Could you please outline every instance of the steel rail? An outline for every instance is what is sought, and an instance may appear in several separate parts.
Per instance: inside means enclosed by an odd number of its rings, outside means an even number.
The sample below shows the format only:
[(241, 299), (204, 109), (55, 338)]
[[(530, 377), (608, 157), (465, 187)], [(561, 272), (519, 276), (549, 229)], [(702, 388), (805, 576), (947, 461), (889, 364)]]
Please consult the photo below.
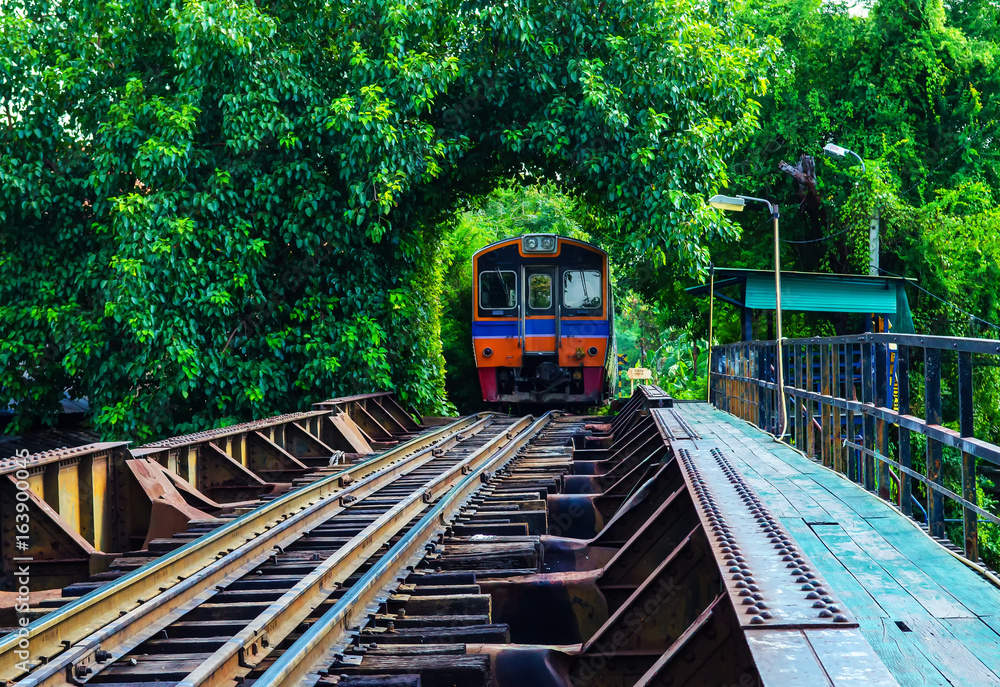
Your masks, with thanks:
[(287, 533), (294, 525), (313, 526), (330, 505), (344, 499), (330, 499), (368, 490), (371, 486), (395, 477), (406, 464), (422, 455), (431, 454), (436, 446), (458, 440), (462, 432), (488, 421), (494, 414), (482, 413), (466, 417), (282, 496), (159, 558), (0, 639), (0, 680), (11, 681), (45, 663), (45, 674), (53, 675), (57, 668), (67, 669), (102, 650), (90, 642), (75, 646), (122, 616), (135, 612), (150, 619), (195, 602), (196, 591), (205, 588), (205, 579), (223, 580), (243, 567), (247, 558), (271, 545), (278, 536)]
[(352, 626), (360, 626), (371, 605), (388, 596), (387, 589), (407, 566), (416, 564), (425, 554), (424, 546), (435, 536), (443, 531), (464, 506), (468, 498), (487, 481), (490, 474), (505, 465), (552, 420), (555, 413), (551, 411), (536, 420), (495, 455), (473, 470), (438, 501), (430, 511), (373, 566), (319, 619), (254, 681), (255, 687), (287, 687), (315, 682), (306, 678), (330, 663), (332, 651), (342, 647)]
[(358, 570), (383, 547), (390, 538), (402, 530), (434, 500), (441, 489), (450, 487), (464, 476), (486, 463), (530, 423), (532, 418), (526, 416), (444, 472), (420, 486), (341, 547), (278, 599), (175, 686), (178, 687), (220, 687), (250, 673), (325, 600), (352, 574)]

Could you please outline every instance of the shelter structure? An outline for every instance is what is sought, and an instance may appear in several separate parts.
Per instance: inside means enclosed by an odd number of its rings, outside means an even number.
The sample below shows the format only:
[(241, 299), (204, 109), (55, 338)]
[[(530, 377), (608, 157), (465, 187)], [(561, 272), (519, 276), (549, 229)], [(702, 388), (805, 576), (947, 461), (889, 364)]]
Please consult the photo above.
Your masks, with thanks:
[[(881, 318), (883, 323), (892, 323), (892, 331), (898, 333), (913, 333), (913, 324), (904, 287), (906, 283), (913, 283), (914, 279), (884, 276), (781, 271), (781, 298), (783, 311), (798, 311), (869, 314), (869, 330), (879, 330), (876, 319)], [(743, 340), (754, 341), (753, 316), (754, 311), (775, 311), (776, 303), (774, 272), (769, 270), (726, 268), (714, 268), (714, 297), (740, 308)], [(712, 287), (709, 282), (685, 290), (695, 296), (708, 296)]]

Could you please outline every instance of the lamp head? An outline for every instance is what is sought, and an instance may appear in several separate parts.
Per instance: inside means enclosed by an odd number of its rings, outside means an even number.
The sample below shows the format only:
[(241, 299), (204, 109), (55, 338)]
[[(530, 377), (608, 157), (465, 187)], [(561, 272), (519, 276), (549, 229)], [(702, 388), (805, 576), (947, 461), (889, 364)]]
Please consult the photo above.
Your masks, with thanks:
[(745, 204), (745, 200), (741, 197), (733, 197), (721, 195), (715, 195), (709, 199), (709, 204), (718, 209), (733, 211), (743, 211)]
[(828, 156), (839, 158), (845, 158), (849, 154), (849, 150), (833, 143), (829, 143), (824, 146), (823, 150)]

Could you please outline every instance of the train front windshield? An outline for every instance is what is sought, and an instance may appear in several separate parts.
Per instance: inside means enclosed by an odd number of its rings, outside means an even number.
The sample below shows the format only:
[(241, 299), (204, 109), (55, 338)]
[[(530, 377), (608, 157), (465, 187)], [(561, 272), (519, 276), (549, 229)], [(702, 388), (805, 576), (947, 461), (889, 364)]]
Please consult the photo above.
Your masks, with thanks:
[(596, 270), (585, 270), (574, 269), (563, 272), (563, 306), (572, 309), (586, 309), (599, 308), (601, 304), (601, 273)]
[(499, 271), (483, 272), (480, 276), (480, 307), (487, 310), (499, 310), (515, 308), (517, 304), (516, 297), (516, 276), (514, 271)]

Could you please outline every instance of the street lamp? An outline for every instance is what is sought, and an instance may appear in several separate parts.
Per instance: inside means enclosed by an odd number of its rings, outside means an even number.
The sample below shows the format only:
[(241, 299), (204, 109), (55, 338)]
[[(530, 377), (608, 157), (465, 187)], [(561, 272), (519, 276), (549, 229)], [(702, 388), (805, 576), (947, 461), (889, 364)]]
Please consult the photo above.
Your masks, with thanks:
[(863, 173), (866, 172), (865, 164), (862, 158), (855, 152), (851, 150), (829, 142), (823, 149), (824, 153), (832, 157), (843, 159), (850, 155), (854, 156), (860, 163), (862, 167)]
[[(869, 236), (869, 275), (876, 277), (879, 273), (879, 263), (880, 239), (879, 235), (880, 219), (879, 209), (875, 207), (870, 221)], [(864, 161), (856, 152), (833, 143), (827, 143), (822, 150), (828, 155), (840, 159), (844, 159), (849, 155), (855, 157), (861, 164), (863, 173), (867, 173)]]
[(780, 432), (775, 431), (775, 437), (783, 438), (787, 424), (783, 378), (781, 285), (780, 276), (780, 253), (779, 212), (778, 205), (764, 199), (740, 195), (735, 197), (716, 195), (709, 199), (710, 205), (721, 210), (740, 211), (744, 209), (746, 201), (762, 203), (767, 206), (773, 220), (774, 238), (774, 257), (776, 312), (775, 320), (776, 328), (776, 368), (777, 384), (780, 402)]

